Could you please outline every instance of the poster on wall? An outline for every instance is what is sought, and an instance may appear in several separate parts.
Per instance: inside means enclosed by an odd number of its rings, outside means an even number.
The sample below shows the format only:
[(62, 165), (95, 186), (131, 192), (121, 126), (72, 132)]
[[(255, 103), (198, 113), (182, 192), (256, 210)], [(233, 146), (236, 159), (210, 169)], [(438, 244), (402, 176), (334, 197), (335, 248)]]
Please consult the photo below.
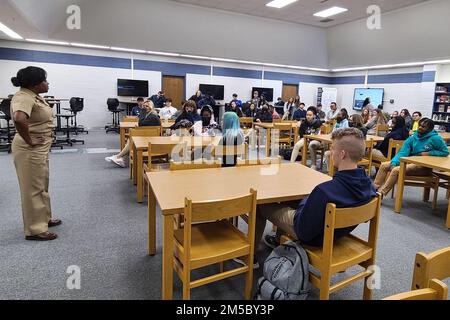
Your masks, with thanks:
[(317, 104), (321, 104), (323, 110), (329, 110), (332, 102), (336, 102), (337, 100), (337, 88), (324, 88), (320, 87), (319, 89), (318, 87), (318, 95)]

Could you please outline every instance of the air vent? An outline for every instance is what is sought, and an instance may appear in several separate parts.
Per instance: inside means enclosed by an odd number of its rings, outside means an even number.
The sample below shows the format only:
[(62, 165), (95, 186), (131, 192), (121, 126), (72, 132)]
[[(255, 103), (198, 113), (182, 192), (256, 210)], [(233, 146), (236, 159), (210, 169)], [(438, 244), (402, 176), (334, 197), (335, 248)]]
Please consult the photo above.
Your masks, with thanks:
[(334, 21), (334, 19), (327, 18), (319, 21), (322, 23), (326, 23)]

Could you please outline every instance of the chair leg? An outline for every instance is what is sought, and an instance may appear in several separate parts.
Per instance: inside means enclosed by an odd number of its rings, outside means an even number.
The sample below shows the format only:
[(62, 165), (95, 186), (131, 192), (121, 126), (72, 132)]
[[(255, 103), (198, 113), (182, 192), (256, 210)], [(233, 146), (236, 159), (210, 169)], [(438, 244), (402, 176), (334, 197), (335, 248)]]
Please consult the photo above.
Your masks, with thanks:
[(222, 273), (224, 272), (224, 261), (223, 261), (219, 263), (219, 272)]
[(190, 300), (190, 270), (185, 270), (187, 269), (186, 266), (183, 266), (183, 274), (183, 278), (185, 279), (182, 279), (183, 285), (183, 300)]
[(423, 202), (428, 202), (430, 197), (430, 187), (424, 187), (423, 194)]
[(436, 210), (437, 205), (437, 201), (439, 189), (439, 185), (437, 185), (436, 187), (435, 185), (434, 191), (434, 195), (432, 205), (432, 210)]
[(320, 274), (320, 286), (319, 291), (320, 289), (320, 296), (319, 294), (320, 300), (329, 300), (330, 288), (330, 283), (331, 277), (329, 271), (326, 273), (321, 271)]
[(246, 300), (250, 300), (252, 299), (253, 279), (253, 266), (254, 260), (253, 262), (254, 257), (253, 253), (250, 253), (247, 258), (244, 259), (248, 267), (249, 268), (247, 274), (246, 272), (245, 287), (245, 298)]
[(363, 301), (364, 300), (372, 300), (373, 290), (368, 287), (368, 281), (370, 277), (366, 277), (364, 280)]

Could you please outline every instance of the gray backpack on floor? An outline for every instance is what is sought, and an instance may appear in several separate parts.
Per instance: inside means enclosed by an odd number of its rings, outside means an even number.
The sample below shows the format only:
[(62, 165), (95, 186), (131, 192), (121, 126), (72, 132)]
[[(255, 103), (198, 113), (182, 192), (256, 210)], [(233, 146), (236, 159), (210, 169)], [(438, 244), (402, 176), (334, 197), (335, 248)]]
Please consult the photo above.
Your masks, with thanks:
[(264, 265), (263, 276), (259, 279), (256, 296), (256, 300), (306, 300), (309, 292), (309, 262), (308, 257), (305, 251), (300, 245), (295, 242), (290, 241), (275, 248), (265, 261)]

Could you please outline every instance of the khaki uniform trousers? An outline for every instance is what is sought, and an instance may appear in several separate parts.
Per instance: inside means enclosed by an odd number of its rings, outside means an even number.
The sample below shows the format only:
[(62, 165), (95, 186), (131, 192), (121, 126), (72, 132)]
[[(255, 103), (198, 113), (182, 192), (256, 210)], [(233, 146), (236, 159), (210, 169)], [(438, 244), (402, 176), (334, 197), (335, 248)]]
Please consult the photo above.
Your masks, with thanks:
[(32, 147), (27, 144), (19, 134), (15, 135), (12, 145), (13, 158), (18, 178), (21, 196), (23, 220), (25, 236), (31, 236), (40, 234), (48, 231), (48, 223), (52, 218), (50, 200), (48, 191), (49, 185), (49, 153), (52, 143), (52, 138), (51, 133), (44, 135), (40, 134), (39, 136), (45, 136), (47, 141), (44, 145)]

